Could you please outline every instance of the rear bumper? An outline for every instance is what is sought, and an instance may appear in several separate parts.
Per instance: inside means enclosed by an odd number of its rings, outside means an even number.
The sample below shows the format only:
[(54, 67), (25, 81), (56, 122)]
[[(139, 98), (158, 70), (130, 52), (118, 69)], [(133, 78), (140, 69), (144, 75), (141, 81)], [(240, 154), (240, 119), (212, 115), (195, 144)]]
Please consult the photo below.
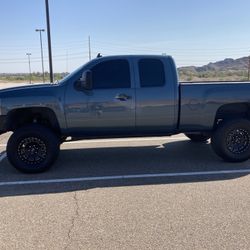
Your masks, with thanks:
[(6, 126), (7, 116), (0, 116), (0, 134), (2, 134), (6, 132), (7, 130)]

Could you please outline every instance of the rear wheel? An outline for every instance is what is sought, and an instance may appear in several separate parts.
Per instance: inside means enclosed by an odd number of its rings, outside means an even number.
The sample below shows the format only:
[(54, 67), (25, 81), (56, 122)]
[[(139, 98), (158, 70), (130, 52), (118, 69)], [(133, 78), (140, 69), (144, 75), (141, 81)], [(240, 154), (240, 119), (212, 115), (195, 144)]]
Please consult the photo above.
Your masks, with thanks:
[(8, 142), (7, 147), (7, 155), (8, 159), (13, 166), (17, 169), (23, 172), (30, 173), (35, 173), (42, 172), (50, 168), (51, 166), (58, 157), (59, 151), (60, 142), (57, 136), (49, 129), (43, 126), (36, 124), (32, 124), (20, 128), (13, 133)]
[(206, 135), (205, 134), (199, 133), (187, 133), (185, 134), (191, 141), (196, 142), (205, 142), (211, 137)]
[(214, 133), (212, 137), (211, 142), (212, 147), (216, 154), (225, 160), (231, 162), (240, 162), (248, 160), (250, 157), (250, 121), (246, 119), (239, 119), (235, 120), (222, 122)]

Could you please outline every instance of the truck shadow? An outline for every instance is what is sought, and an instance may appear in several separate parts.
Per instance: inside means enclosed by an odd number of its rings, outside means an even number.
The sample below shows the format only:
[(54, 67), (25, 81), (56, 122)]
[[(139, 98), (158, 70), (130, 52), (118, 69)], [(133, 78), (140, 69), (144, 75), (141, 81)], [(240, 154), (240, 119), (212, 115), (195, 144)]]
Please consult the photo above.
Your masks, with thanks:
[[(129, 146), (125, 147), (109, 147), (95, 148), (73, 149), (62, 149), (59, 159), (49, 172), (35, 175), (28, 175), (22, 174), (12, 168), (6, 159), (1, 163), (0, 174), (0, 183), (36, 180), (47, 180), (90, 177), (109, 176), (140, 175), (174, 173), (181, 173), (198, 172), (249, 169), (249, 161), (242, 163), (227, 163), (219, 159), (212, 151), (209, 144), (198, 144), (187, 141), (179, 141), (175, 142), (171, 142), (161, 145), (141, 146), (133, 147)], [(238, 178), (248, 174), (232, 174), (212, 174), (185, 176), (178, 176), (150, 178), (141, 178), (110, 180), (97, 180), (63, 183), (29, 184), (25, 184), (13, 186), (0, 185), (0, 197), (37, 194), (58, 193), (89, 189), (94, 188), (104, 188), (124, 186), (143, 185), (169, 184), (193, 182), (197, 182), (227, 180)]]

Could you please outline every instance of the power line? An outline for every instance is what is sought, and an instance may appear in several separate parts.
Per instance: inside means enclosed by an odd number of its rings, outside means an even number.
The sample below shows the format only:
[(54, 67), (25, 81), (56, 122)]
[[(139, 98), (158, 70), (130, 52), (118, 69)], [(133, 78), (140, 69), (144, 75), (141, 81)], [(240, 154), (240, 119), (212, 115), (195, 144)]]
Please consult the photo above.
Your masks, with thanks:
[[(8, 58), (0, 59), (0, 61), (4, 62), (5, 61), (22, 61), (24, 60), (23, 56), (22, 58)], [(82, 51), (78, 53), (68, 53), (68, 56), (73, 56), (75, 55), (80, 56), (82, 54), (86, 54), (89, 52), (87, 51)], [(55, 58), (65, 57), (65, 54), (61, 54), (59, 55), (52, 56)], [(38, 55), (37, 57), (33, 57), (34, 61), (35, 60), (41, 59), (40, 58)], [(48, 59), (48, 56), (43, 57), (47, 59)]]
[[(64, 43), (70, 45), (76, 44), (72, 47), (66, 46), (65, 49), (58, 44), (58, 45), (51, 47), (56, 51), (64, 51), (53, 56), (55, 61), (67, 61), (67, 63), (69, 59), (80, 59), (84, 60), (88, 57), (91, 60), (91, 53), (94, 51), (103, 52), (101, 53), (105, 55), (110, 54), (118, 54), (122, 51), (123, 54), (139, 54), (143, 53), (156, 54), (162, 54), (162, 50), (157, 45), (156, 48), (142, 46), (135, 44), (131, 45), (123, 43), (118, 43), (94, 41), (90, 41), (90, 37), (88, 37), (88, 40), (78, 41), (72, 41)], [(204, 49), (200, 48), (183, 49), (173, 48), (165, 48), (164, 50), (175, 57), (177, 62), (181, 63), (198, 64), (205, 64), (209, 61), (219, 61), (218, 57), (245, 57), (249, 48), (241, 48), (214, 48), (213, 49), (207, 48)], [(23, 57), (18, 58), (0, 58), (0, 64), (16, 64), (25, 62)], [(34, 56), (32, 62), (37, 63), (39, 58), (38, 56)], [(87, 50), (79, 50), (79, 48), (83, 48), (83, 47)], [(48, 57), (45, 57), (46, 62), (48, 62)], [(208, 56), (212, 59), (207, 60)], [(177, 59), (182, 56), (182, 59)], [(75, 51), (71, 53), (68, 51)]]
[[(117, 43), (111, 42), (94, 40), (93, 43), (98, 46), (111, 46), (112, 48), (116, 47), (121, 48), (133, 48), (151, 50), (156, 50), (154, 49), (160, 46), (158, 45), (149, 45), (147, 46), (139, 44), (134, 43), (128, 44), (130, 43)], [(216, 51), (216, 50), (220, 51), (224, 51), (228, 50), (232, 51), (232, 50), (236, 51), (243, 50), (249, 50), (250, 48), (248, 47), (238, 47), (208, 48), (204, 47), (196, 48), (178, 48), (166, 46), (166, 49), (173, 50), (195, 51)], [(85, 45), (90, 41), (88, 40), (83, 40), (81, 41), (71, 41), (63, 43), (60, 42), (60, 44), (56, 43), (55, 42), (56, 46), (51, 46), (54, 48), (68, 48), (69, 45), (73, 45), (74, 47), (79, 46)], [(8, 48), (12, 50), (15, 49), (21, 50), (28, 46), (24, 45), (18, 47), (20, 48), (16, 48), (13, 46), (6, 46), (2, 45), (0, 49), (6, 50)], [(39, 47), (30, 47), (28, 48), (32, 48), (36, 49)], [(163, 45), (165, 44), (161, 43), (161, 47), (165, 46)]]
[[(13, 61), (1, 62), (0, 60), (0, 64), (20, 64), (25, 63), (27, 62), (23, 59), (22, 61)], [(86, 56), (76, 56), (68, 57), (68, 59), (72, 60), (73, 59), (78, 59), (87, 60), (88, 58), (87, 54)], [(64, 54), (64, 58), (57, 58), (53, 60), (55, 61), (65, 61), (67, 58), (66, 54), (65, 56)], [(32, 60), (32, 63), (40, 63), (40, 60), (38, 59), (36, 60)], [(44, 58), (44, 62), (49, 62), (48, 58)]]
[[(128, 48), (135, 47), (142, 49), (150, 49), (150, 50), (160, 46), (154, 45), (145, 46), (138, 44), (121, 44), (109, 42), (101, 41), (96, 41), (96, 40), (92, 43), (99, 45), (105, 45), (103, 44), (109, 45), (113, 47), (124, 47)], [(187, 51), (186, 50), (192, 51), (199, 50), (213, 50), (211, 51), (220, 50), (239, 50), (237, 49), (245, 50), (249, 50), (249, 47), (241, 48), (237, 47), (231, 48), (233, 47), (229, 47), (225, 48), (226, 47), (220, 48), (185, 48), (181, 48), (167, 47), (167, 49), (172, 49), (183, 50)], [(162, 48), (164, 44), (161, 44), (161, 46)]]

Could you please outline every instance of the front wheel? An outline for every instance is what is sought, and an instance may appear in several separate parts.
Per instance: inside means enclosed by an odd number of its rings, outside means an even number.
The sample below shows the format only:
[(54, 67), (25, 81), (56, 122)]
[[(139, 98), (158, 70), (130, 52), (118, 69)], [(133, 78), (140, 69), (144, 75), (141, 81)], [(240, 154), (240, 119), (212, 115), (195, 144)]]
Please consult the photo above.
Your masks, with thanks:
[(32, 124), (20, 128), (15, 131), (10, 138), (7, 144), (7, 155), (8, 159), (13, 166), (20, 171), (28, 173), (35, 173), (42, 172), (48, 169), (54, 162), (56, 160), (59, 153), (60, 142), (57, 136), (49, 129), (43, 126), (36, 124)]
[(221, 123), (212, 136), (211, 141), (211, 145), (213, 149), (218, 156), (222, 158), (226, 161), (233, 162), (242, 162), (248, 160), (250, 157), (250, 121), (246, 119), (239, 119), (235, 120), (227, 121)]

